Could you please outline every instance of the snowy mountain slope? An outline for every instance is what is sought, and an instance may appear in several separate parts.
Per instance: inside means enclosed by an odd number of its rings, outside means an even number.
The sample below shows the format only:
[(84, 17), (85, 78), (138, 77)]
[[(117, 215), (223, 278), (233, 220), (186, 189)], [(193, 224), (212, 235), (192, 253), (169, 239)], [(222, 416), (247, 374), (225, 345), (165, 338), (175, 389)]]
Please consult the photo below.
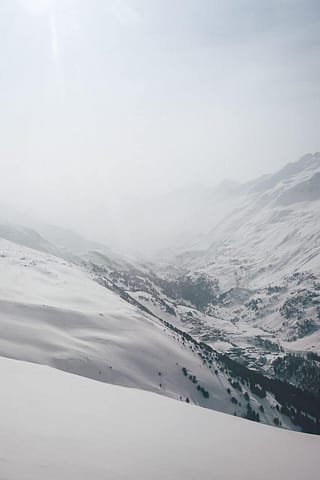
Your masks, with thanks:
[[(0, 287), (0, 355), (45, 364), (102, 381), (140, 388), (226, 412), (242, 414), (244, 406), (232, 404), (227, 390), (229, 383), (225, 374), (214, 374), (215, 364), (208, 368), (192, 345), (167, 328), (153, 317), (129, 304), (114, 293), (98, 284), (87, 271), (56, 257), (50, 256), (1, 240), (0, 245), (1, 252), (0, 263), (1, 280)], [(268, 402), (261, 420), (271, 424), (274, 416)], [(284, 419), (283, 425), (293, 429), (290, 419)], [(183, 368), (188, 372), (188, 376), (183, 374)], [(196, 382), (190, 381), (191, 374)]]
[(7, 240), (18, 244), (24, 246), (31, 248), (54, 255), (60, 255), (60, 251), (56, 246), (40, 235), (37, 231), (32, 228), (25, 227), (18, 224), (14, 224), (7, 222), (9, 223), (0, 223), (0, 237)]
[(97, 256), (102, 255), (109, 263), (113, 269), (119, 268), (123, 268), (132, 261), (125, 254), (119, 254), (114, 250), (112, 250), (102, 243), (95, 241), (89, 239), (75, 231), (54, 225), (49, 225), (38, 222), (36, 225), (36, 229), (43, 237), (56, 246), (59, 251), (58, 255), (77, 263), (81, 263), (80, 258), (87, 259), (93, 259)]
[[(250, 367), (255, 370), (245, 368), (243, 354), (239, 362), (230, 359), (231, 355), (235, 360), (239, 357), (231, 352), (227, 355), (219, 353), (215, 350), (217, 339), (219, 344), (217, 349), (221, 351), (221, 344), (237, 346), (232, 339), (233, 335), (237, 340), (245, 336), (243, 331), (229, 321), (221, 321), (219, 325), (207, 324), (207, 333), (204, 335), (205, 317), (199, 310), (191, 307), (187, 302), (180, 304), (164, 295), (161, 290), (167, 285), (153, 273), (136, 269), (115, 272), (101, 265), (90, 264), (99, 284), (107, 285), (123, 299), (155, 317), (170, 331), (179, 337), (183, 345), (188, 344), (191, 349), (198, 354), (205, 366), (212, 370), (220, 377), (221, 372), (228, 378), (227, 390), (231, 403), (240, 407), (242, 416), (267, 423), (278, 423), (276, 412), (280, 412), (283, 424), (288, 426), (288, 421), (300, 426), (305, 432), (314, 433), (319, 431), (318, 423), (320, 418), (318, 390), (310, 387), (311, 396), (305, 389), (304, 381), (297, 383), (302, 389), (298, 390), (285, 383), (275, 381), (256, 371), (257, 363), (255, 348), (258, 352), (258, 357), (262, 366), (266, 363), (261, 355), (264, 349), (267, 353), (270, 361), (271, 356), (269, 350), (277, 352), (282, 351), (272, 340), (263, 338), (265, 331), (252, 326), (248, 323), (245, 331), (246, 335), (246, 343), (244, 347), (248, 357), (253, 356)], [(206, 392), (202, 390), (195, 377), (187, 370), (183, 369), (184, 375), (192, 381), (206, 397)], [(200, 286), (195, 283), (193, 291), (197, 295)], [(313, 385), (313, 375), (308, 375), (309, 385)], [(183, 286), (190, 295), (190, 283)], [(224, 327), (225, 342), (221, 341)], [(211, 315), (206, 316), (214, 321)], [(255, 407), (252, 412), (252, 401)], [(261, 336), (256, 336), (258, 331)], [(227, 349), (223, 346), (222, 351)]]
[[(232, 313), (229, 305), (219, 305), (210, 312), (222, 319), (233, 318), (237, 322), (242, 319), (265, 329), (283, 341), (289, 340), (293, 349), (314, 349), (319, 351), (318, 332), (320, 325), (318, 305), (318, 290), (320, 275), (320, 153), (303, 157), (300, 161), (290, 164), (279, 172), (250, 185), (246, 199), (238, 208), (214, 229), (207, 239), (210, 248), (185, 255), (180, 258), (183, 268), (215, 278), (219, 281), (220, 292), (226, 292), (235, 288), (247, 290), (247, 298), (242, 302), (239, 298)], [(311, 310), (301, 309), (300, 319), (292, 312), (283, 313), (283, 309), (290, 303), (301, 302), (304, 294), (306, 300), (311, 297), (315, 300), (309, 303)], [(310, 328), (304, 329), (303, 321), (310, 322)], [(307, 336), (304, 347), (300, 337)], [(250, 303), (256, 309), (247, 308)], [(294, 344), (295, 340), (299, 340), (295, 348)]]
[(247, 288), (256, 288), (272, 282), (277, 282), (287, 275), (299, 271), (311, 269), (318, 273), (320, 269), (320, 233), (317, 227), (320, 223), (320, 202), (316, 201), (310, 206), (303, 203), (295, 206), (290, 209), (273, 206), (254, 208), (250, 205), (236, 212), (217, 228), (210, 248), (201, 255), (189, 256), (183, 264), (187, 268), (200, 270), (215, 276), (220, 281), (222, 290), (236, 286)]
[[(15, 226), (13, 236), (8, 236), (5, 229), (0, 235), (13, 241), (0, 240), (0, 355), (42, 363), (105, 382), (137, 387), (218, 410), (252, 418), (268, 424), (279, 422), (286, 428), (302, 428), (306, 431), (318, 431), (317, 419), (320, 415), (315, 406), (315, 399), (292, 404), (292, 396), (302, 398), (305, 393), (292, 391), (284, 384), (279, 394), (277, 385), (227, 360), (231, 358), (252, 369), (289, 381), (300, 388), (318, 395), (318, 357), (304, 357), (304, 352), (319, 353), (320, 311), (320, 281), (318, 247), (319, 204), (314, 185), (320, 165), (320, 156), (316, 154), (289, 165), (275, 175), (268, 176), (246, 185), (231, 188), (233, 199), (241, 199), (240, 206), (197, 244), (197, 249), (174, 257), (174, 263), (139, 263), (123, 258), (100, 245), (57, 227), (48, 228), (49, 242), (35, 231)], [(291, 351), (298, 352), (303, 360), (287, 357)], [(311, 198), (304, 199), (311, 182)], [(262, 396), (255, 382), (264, 387)], [(299, 371), (292, 371), (292, 365), (298, 364)], [(55, 247), (51, 240), (59, 241), (59, 247)], [(229, 353), (227, 358), (215, 351)], [(281, 205), (286, 194), (286, 206)]]
[[(101, 275), (58, 258), (13, 244), (0, 239), (0, 279), (0, 355), (53, 366), (63, 370), (104, 382), (129, 386), (152, 391), (190, 403), (260, 421), (267, 424), (277, 424), (287, 428), (312, 432), (317, 431), (316, 420), (317, 416), (313, 398), (305, 408), (301, 404), (302, 392), (294, 392), (300, 404), (291, 403), (291, 394), (285, 386), (280, 393), (269, 383), (257, 390), (256, 384), (265, 384), (265, 378), (253, 378), (249, 371), (237, 373), (237, 368), (215, 353), (159, 316), (152, 314), (131, 296), (125, 296), (119, 288), (114, 291), (104, 286), (107, 281)], [(287, 403), (292, 404), (294, 416), (279, 411)], [(302, 418), (296, 419), (297, 408), (304, 411)], [(312, 415), (307, 425), (305, 414)]]
[[(199, 340), (206, 342), (218, 350), (227, 351), (235, 358), (239, 358), (250, 367), (262, 369), (274, 376), (273, 360), (292, 352), (302, 356), (307, 352), (320, 354), (320, 206), (319, 191), (320, 153), (307, 155), (272, 175), (268, 175), (233, 189), (233, 201), (237, 198), (237, 206), (216, 225), (216, 217), (207, 216), (207, 224), (215, 227), (206, 235), (200, 235), (192, 250), (182, 249), (177, 257), (175, 247), (166, 263), (162, 257), (154, 260), (153, 264), (124, 268), (119, 265), (115, 269), (97, 255), (92, 261), (105, 267), (108, 271), (109, 279), (155, 314), (186, 331)], [(304, 367), (310, 372), (319, 367), (313, 361)], [(205, 208), (220, 208), (220, 203), (215, 203)], [(304, 378), (300, 378), (296, 384), (303, 387)], [(313, 382), (308, 377), (308, 389)], [(320, 392), (320, 387), (316, 383), (315, 389)]]
[[(306, 352), (320, 352), (320, 177), (320, 153), (306, 155), (298, 161), (288, 165), (278, 172), (243, 186), (238, 206), (195, 245), (193, 250), (183, 252), (177, 257), (171, 259), (166, 271), (161, 264), (162, 276), (174, 284), (188, 277), (196, 279), (202, 276), (208, 284), (213, 281), (217, 284), (211, 295), (207, 295), (207, 303), (200, 308), (186, 298), (165, 299), (173, 307), (178, 324), (182, 322), (190, 333), (198, 338), (208, 342), (216, 348), (227, 351), (256, 368), (263, 368), (273, 375), (272, 361), (293, 351), (300, 355)], [(310, 376), (315, 370), (319, 370), (317, 363), (306, 361), (304, 377), (294, 380), (301, 386), (305, 379), (311, 389)], [(192, 307), (194, 313), (187, 315), (179, 313), (180, 307), (175, 307), (173, 303)], [(295, 375), (288, 373), (288, 378), (293, 379)], [(316, 384), (314, 388), (319, 391), (320, 387)]]
[(308, 153), (302, 157), (297, 161), (288, 164), (278, 171), (272, 174), (267, 175), (254, 181), (248, 183), (244, 186), (247, 190), (255, 192), (261, 192), (270, 190), (279, 185), (285, 186), (285, 190), (289, 190), (298, 184), (312, 177), (315, 173), (319, 171), (319, 163), (320, 153), (316, 152), (315, 154)]
[(83, 254), (90, 250), (101, 249), (106, 249), (105, 245), (102, 245), (97, 242), (91, 241), (87, 239), (81, 235), (71, 230), (53, 225), (49, 225), (38, 222), (37, 229), (44, 237), (60, 248), (71, 252), (75, 255)]
[[(296, 270), (314, 270), (320, 272), (320, 192), (320, 177), (320, 154), (305, 156), (299, 161), (289, 165), (281, 171), (267, 179), (250, 186), (244, 199), (233, 212), (224, 219), (198, 246), (198, 251), (193, 254), (191, 252), (180, 259), (185, 267), (204, 270), (218, 277), (222, 288), (241, 286), (248, 288), (256, 288), (268, 282), (277, 281), (287, 275), (291, 274)], [(301, 196), (301, 191), (305, 191), (305, 197)], [(300, 192), (296, 196), (293, 192)]]
[(299, 478), (310, 480), (317, 478), (320, 441), (319, 437), (275, 429), (216, 412), (194, 407), (146, 392), (108, 385), (61, 372), (42, 366), (0, 358), (0, 373), (2, 384), (2, 393), (0, 397), (0, 442), (1, 446), (0, 477), (7, 480), (55, 480), (120, 479), (182, 479), (209, 478), (249, 480), (277, 478), (284, 480)]

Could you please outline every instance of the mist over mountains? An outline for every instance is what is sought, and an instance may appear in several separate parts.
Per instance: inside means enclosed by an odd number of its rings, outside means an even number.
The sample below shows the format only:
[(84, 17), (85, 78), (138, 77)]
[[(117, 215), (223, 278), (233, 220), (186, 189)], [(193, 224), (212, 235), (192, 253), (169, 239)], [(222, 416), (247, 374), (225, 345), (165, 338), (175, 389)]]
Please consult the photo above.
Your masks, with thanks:
[[(213, 429), (209, 437), (220, 444), (220, 451), (214, 450), (215, 465), (223, 475), (236, 473), (218, 460), (230, 447), (221, 432), (241, 432), (241, 440), (250, 445), (254, 440), (269, 453), (284, 439), (288, 448), (299, 446), (300, 464), (312, 479), (316, 464), (314, 454), (320, 429), (320, 153), (307, 155), (275, 173), (244, 184), (225, 182), (215, 189), (194, 187), (133, 204), (118, 220), (125, 224), (126, 214), (132, 217), (117, 251), (102, 242), (83, 226), (80, 233), (1, 206), (0, 239), (0, 363), (5, 390), (23, 398), (23, 405), (16, 403), (7, 392), (0, 402), (8, 420), (2, 423), (0, 438), (4, 444), (5, 472), (14, 480), (20, 478), (19, 462), (13, 462), (15, 446), (23, 442), (37, 446), (37, 457), (31, 465), (34, 447), (25, 449), (24, 465), (37, 478), (42, 478), (38, 463), (45, 462), (49, 472), (59, 469), (64, 478), (83, 478), (79, 470), (88, 468), (99, 479), (99, 471), (104, 471), (98, 445), (105, 445), (106, 431), (100, 426), (102, 417), (110, 425), (115, 418), (121, 425), (111, 439), (116, 449), (124, 448), (124, 457), (132, 450), (119, 437), (128, 438), (136, 424), (127, 418), (132, 402), (143, 426), (146, 419), (144, 409), (150, 413), (153, 426), (160, 428), (159, 417), (166, 431), (182, 432), (185, 424), (192, 422), (192, 431), (201, 435), (195, 444), (204, 451), (202, 426), (199, 432), (196, 423), (202, 420)], [(90, 433), (95, 449), (90, 458), (95, 460), (93, 465), (84, 457), (71, 468), (63, 454), (50, 454), (54, 437), (63, 443), (72, 418)], [(247, 420), (275, 427), (309, 434), (298, 439), (293, 431), (284, 438), (273, 431), (266, 441), (263, 427), (246, 425)], [(126, 461), (117, 464), (119, 459), (112, 464), (113, 471), (129, 478), (133, 470), (143, 479), (136, 462), (128, 474)], [(22, 432), (13, 445), (11, 431), (20, 415), (32, 422), (32, 428), (23, 423)], [(44, 428), (38, 421), (34, 407), (39, 400), (42, 416), (59, 415), (58, 429), (49, 418)], [(176, 456), (170, 471), (188, 478), (184, 462)], [(245, 477), (255, 479), (258, 471), (269, 472), (257, 453), (258, 462)], [(73, 438), (74, 445), (91, 450), (87, 440), (78, 433)], [(142, 426), (135, 432), (135, 445), (145, 445)], [(284, 455), (278, 467), (289, 479), (288, 460)], [(206, 414), (183, 410), (193, 405), (206, 408)], [(208, 458), (199, 457), (206, 472), (213, 468)], [(94, 418), (90, 426), (83, 422), (81, 411)], [(162, 403), (158, 395), (176, 400), (176, 405)], [(151, 471), (157, 463), (152, 452), (149, 458)], [(66, 385), (72, 386), (72, 394), (65, 396)], [(135, 388), (132, 393), (117, 386)], [(153, 430), (147, 437), (155, 439)]]
[(124, 198), (115, 207), (111, 217), (109, 208), (101, 215), (101, 205), (97, 211), (99, 215), (100, 229), (91, 228), (90, 223), (75, 223), (68, 227), (64, 221), (61, 225), (53, 224), (51, 216), (44, 217), (28, 209), (27, 202), (24, 211), (12, 207), (8, 198), (0, 204), (0, 220), (2, 224), (17, 224), (38, 230), (47, 239), (66, 247), (69, 245), (71, 250), (78, 250), (81, 244), (84, 251), (88, 248), (79, 237), (83, 237), (97, 244), (103, 244), (123, 254), (151, 259), (155, 257), (185, 250), (208, 248), (218, 234), (213, 232), (219, 225), (219, 230), (226, 229), (228, 223), (232, 228), (242, 222), (241, 216), (254, 215), (259, 222), (258, 215), (264, 215), (268, 208), (274, 214), (274, 218), (287, 215), (295, 209), (303, 209), (308, 201), (310, 206), (319, 201), (319, 153), (305, 155), (299, 160), (289, 164), (277, 172), (263, 176), (246, 183), (238, 183), (234, 181), (225, 181), (214, 187), (204, 187), (199, 184), (186, 187), (163, 194)]
[[(276, 216), (282, 207), (288, 207), (287, 212), (295, 208), (303, 208), (304, 202), (316, 202), (319, 198), (319, 153), (306, 155), (299, 160), (289, 164), (276, 173), (266, 175), (246, 183), (239, 183), (232, 181), (225, 181), (214, 187), (206, 187), (199, 185), (194, 185), (164, 194), (124, 200), (115, 208), (114, 217), (109, 219), (107, 211), (105, 218), (106, 224), (111, 226), (104, 233), (101, 229), (101, 239), (115, 250), (146, 258), (161, 255), (165, 256), (176, 249), (177, 254), (186, 249), (209, 247), (211, 241), (210, 232), (218, 226), (229, 224), (235, 226), (241, 221), (240, 215), (236, 218), (237, 210), (243, 210), (243, 215), (255, 214), (258, 222), (257, 214), (263, 215), (267, 208), (272, 209)], [(88, 233), (83, 231), (81, 226), (82, 234)]]
[[(157, 383), (151, 372), (134, 374), (133, 364), (137, 361), (137, 373), (146, 360), (144, 356), (135, 360), (136, 352), (144, 351), (147, 358), (170, 348), (173, 356), (190, 341), (190, 349), (196, 351), (210, 369), (224, 372), (225, 353), (233, 361), (262, 375), (260, 382), (274, 394), (274, 385), (264, 385), (264, 375), (287, 382), (307, 395), (319, 395), (320, 311), (320, 197), (319, 193), (320, 153), (307, 155), (277, 172), (245, 184), (225, 183), (214, 189), (195, 187), (150, 200), (147, 205), (131, 204), (136, 221), (129, 225), (123, 245), (142, 242), (137, 257), (129, 246), (126, 256), (97, 241), (88, 231), (88, 238), (70, 230), (33, 220), (30, 225), (17, 223), (23, 217), (16, 213), (12, 221), (2, 221), (0, 226), (2, 279), (2, 325), (8, 336), (2, 345), (0, 354), (52, 365), (79, 374), (107, 381), (159, 391), (163, 388), (162, 378)], [(219, 393), (210, 376), (201, 378), (199, 394), (195, 397), (169, 374), (165, 394), (224, 411), (235, 410), (238, 415), (248, 415), (235, 389), (233, 404), (224, 399), (226, 388)], [(132, 346), (130, 369), (119, 347), (124, 340), (117, 331), (117, 323), (110, 323), (112, 303), (121, 301), (115, 311), (122, 311), (121, 317), (131, 331), (127, 303), (137, 316), (134, 338), (129, 335)], [(147, 336), (147, 325), (150, 320), (164, 327), (180, 343), (180, 347), (157, 347), (155, 337), (143, 347), (138, 343)], [(196, 379), (199, 366), (186, 358), (172, 362), (180, 371), (183, 367), (191, 379)], [(60, 330), (58, 337), (38, 335), (34, 344), (32, 318), (46, 328)], [(103, 367), (104, 349), (97, 348), (104, 339), (109, 356), (115, 347), (112, 371), (104, 378)], [(90, 316), (85, 320), (84, 300), (92, 289), (89, 298), (105, 296), (103, 303), (89, 308)], [(8, 320), (12, 315), (16, 318), (30, 318), (23, 333)], [(304, 422), (290, 414), (288, 419), (282, 415), (281, 423), (289, 428)], [(267, 413), (272, 406), (269, 402), (264, 405), (260, 421), (272, 423), (272, 413)], [(62, 355), (59, 337), (67, 334), (73, 342), (65, 344)], [(76, 338), (87, 346), (82, 352), (72, 344)], [(150, 248), (146, 247), (164, 228), (164, 232)], [(85, 331), (74, 328), (79, 321), (85, 325)], [(23, 348), (15, 341), (16, 336), (23, 338)], [(2, 219), (8, 218), (10, 211), (2, 210)], [(286, 394), (277, 401), (286, 405)], [(71, 320), (69, 310), (80, 317)], [(107, 332), (104, 317), (109, 318)], [(252, 374), (242, 372), (242, 379)], [(138, 213), (144, 207), (145, 215)], [(317, 427), (304, 426), (309, 430)]]
[(319, 150), (320, 72), (320, 2), (316, 0), (231, 0), (224, 2), (185, 0), (0, 0), (0, 132), (0, 480), (197, 480), (201, 478), (224, 480), (314, 480), (319, 470), (320, 424), (320, 154)]

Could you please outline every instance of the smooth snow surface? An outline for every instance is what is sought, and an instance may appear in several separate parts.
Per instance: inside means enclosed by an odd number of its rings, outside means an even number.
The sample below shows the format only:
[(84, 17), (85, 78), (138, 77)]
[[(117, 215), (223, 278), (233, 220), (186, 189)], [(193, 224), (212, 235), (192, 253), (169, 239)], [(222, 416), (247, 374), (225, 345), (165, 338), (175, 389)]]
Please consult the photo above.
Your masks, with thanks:
[(8, 480), (123, 480), (130, 479), (145, 480), (193, 480), (202, 478), (223, 480), (228, 479), (247, 480), (294, 479), (315, 480), (318, 475), (320, 443), (319, 437), (286, 431), (261, 425), (223, 414), (192, 406), (150, 393), (101, 383), (42, 366), (0, 358), (0, 370), (2, 389), (0, 400), (0, 478)]

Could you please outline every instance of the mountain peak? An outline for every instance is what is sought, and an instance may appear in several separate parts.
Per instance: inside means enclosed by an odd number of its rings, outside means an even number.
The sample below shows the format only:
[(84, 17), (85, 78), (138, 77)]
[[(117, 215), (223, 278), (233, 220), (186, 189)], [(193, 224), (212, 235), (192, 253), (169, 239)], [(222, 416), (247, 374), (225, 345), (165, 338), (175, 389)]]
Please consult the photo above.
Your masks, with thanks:
[(305, 155), (296, 161), (289, 163), (277, 172), (273, 174), (261, 177), (255, 182), (249, 184), (251, 185), (250, 191), (256, 193), (265, 191), (270, 190), (277, 186), (277, 184), (283, 183), (283, 184), (287, 183), (300, 174), (307, 171), (312, 174), (316, 172), (320, 167), (320, 153), (318, 152), (313, 154), (309, 153)]

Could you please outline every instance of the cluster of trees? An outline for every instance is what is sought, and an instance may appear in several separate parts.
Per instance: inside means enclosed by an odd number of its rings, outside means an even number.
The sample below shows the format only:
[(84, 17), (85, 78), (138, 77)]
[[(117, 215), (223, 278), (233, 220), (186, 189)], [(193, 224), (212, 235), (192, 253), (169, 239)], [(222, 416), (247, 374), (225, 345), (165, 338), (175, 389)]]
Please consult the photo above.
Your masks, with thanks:
[(182, 367), (182, 372), (184, 376), (188, 377), (189, 380), (194, 384), (198, 384), (197, 386), (197, 390), (203, 394), (204, 398), (209, 398), (210, 395), (208, 391), (198, 383), (198, 381), (195, 375), (189, 374), (188, 373), (187, 369), (184, 367)]
[(277, 358), (272, 364), (273, 369), (276, 377), (288, 381), (293, 384), (317, 395), (320, 395), (320, 356), (310, 351), (306, 356), (288, 353), (290, 354)]
[(253, 342), (256, 346), (260, 347), (270, 352), (282, 352), (284, 351), (282, 347), (278, 343), (272, 342), (272, 341), (268, 339), (264, 339), (259, 336), (255, 336), (257, 337), (254, 337)]
[[(246, 382), (249, 386), (251, 391), (261, 398), (265, 397), (267, 391), (271, 392), (279, 404), (283, 406), (290, 406), (294, 412), (301, 412), (293, 417), (291, 413), (289, 415), (293, 422), (300, 426), (304, 432), (309, 433), (320, 434), (320, 395), (316, 395), (307, 391), (304, 391), (284, 381), (264, 376), (262, 373), (248, 369), (247, 367), (238, 363), (226, 355), (221, 353), (218, 358), (230, 375), (238, 379), (241, 383)], [(281, 412), (286, 415), (289, 412), (285, 409)], [(246, 400), (250, 397), (245, 395)]]
[(210, 278), (204, 274), (194, 275), (189, 275), (187, 274), (173, 280), (161, 279), (159, 283), (165, 295), (174, 299), (181, 299), (189, 301), (198, 308), (202, 309), (210, 303), (214, 303), (217, 297), (218, 289), (219, 291), (218, 280)]
[(260, 417), (258, 412), (255, 412), (255, 411), (251, 406), (249, 402), (247, 404), (247, 409), (246, 414), (242, 415), (244, 416), (242, 417), (253, 421), (260, 422)]
[(303, 282), (308, 281), (306, 280), (311, 280), (314, 282), (316, 281), (316, 277), (315, 276), (312, 272), (308, 271), (302, 271), (300, 272), (295, 272), (290, 276), (288, 277), (288, 281), (295, 281), (299, 285)]
[(201, 392), (203, 394), (204, 398), (209, 398), (209, 396), (210, 396), (208, 391), (205, 388), (200, 386), (199, 384), (197, 387), (197, 390)]
[(262, 299), (258, 297), (259, 298), (253, 299), (248, 300), (250, 301), (245, 302), (245, 305), (247, 308), (256, 312), (258, 312), (259, 308), (259, 304), (260, 306), (262, 303)]
[(315, 423), (314, 420), (304, 413), (298, 410), (294, 411), (292, 408), (291, 411), (290, 417), (293, 423), (302, 427), (302, 431), (310, 433), (320, 434), (320, 422), (318, 418)]
[(231, 379), (229, 380), (231, 384), (234, 389), (240, 391), (238, 392), (242, 393), (242, 388), (239, 382), (237, 381), (232, 381)]
[(306, 354), (306, 358), (309, 358), (307, 359), (312, 360), (320, 363), (320, 355), (316, 354), (318, 353), (313, 352), (309, 352)]
[(285, 288), (280, 286), (274, 285), (276, 286), (270, 285), (269, 285), (266, 290), (268, 295), (271, 295), (276, 293), (280, 293), (286, 290), (285, 289)]
[(250, 388), (251, 392), (255, 394), (256, 395), (261, 398), (265, 398), (266, 396), (266, 392), (265, 388), (258, 383), (250, 382)]
[(305, 315), (305, 309), (311, 306), (319, 305), (320, 301), (318, 298), (318, 293), (311, 290), (305, 289), (301, 289), (294, 295), (289, 297), (279, 309), (281, 315), (286, 319), (295, 318), (299, 320), (303, 319)]

